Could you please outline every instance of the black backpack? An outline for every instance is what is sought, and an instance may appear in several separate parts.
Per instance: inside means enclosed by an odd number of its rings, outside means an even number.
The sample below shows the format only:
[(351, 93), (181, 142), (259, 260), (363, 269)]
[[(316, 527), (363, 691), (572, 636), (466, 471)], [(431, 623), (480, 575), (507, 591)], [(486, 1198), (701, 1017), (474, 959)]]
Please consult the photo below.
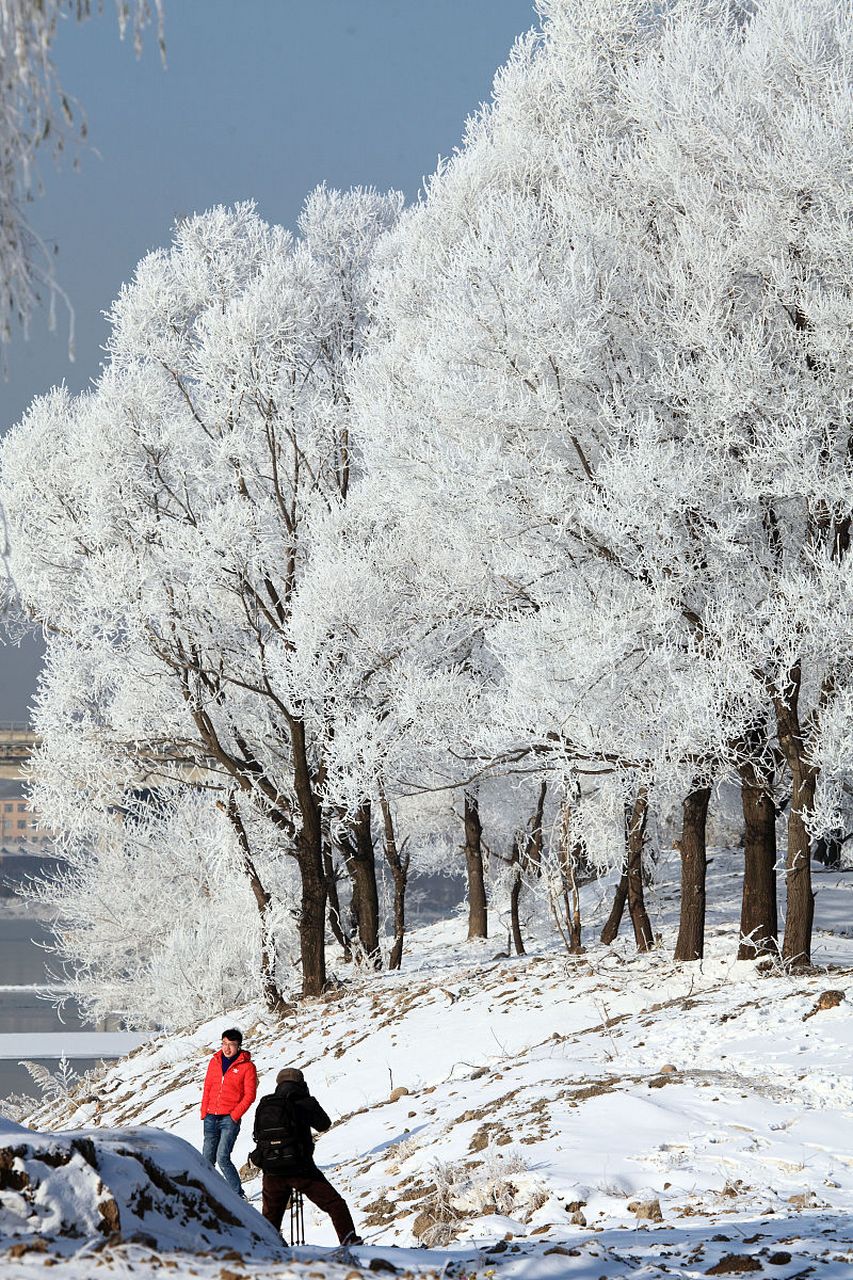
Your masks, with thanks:
[(307, 1148), (304, 1126), (297, 1117), (292, 1098), (285, 1096), (270, 1095), (261, 1099), (257, 1107), (254, 1125), (256, 1147), (249, 1157), (253, 1164), (264, 1172), (276, 1175), (294, 1174), (311, 1153)]

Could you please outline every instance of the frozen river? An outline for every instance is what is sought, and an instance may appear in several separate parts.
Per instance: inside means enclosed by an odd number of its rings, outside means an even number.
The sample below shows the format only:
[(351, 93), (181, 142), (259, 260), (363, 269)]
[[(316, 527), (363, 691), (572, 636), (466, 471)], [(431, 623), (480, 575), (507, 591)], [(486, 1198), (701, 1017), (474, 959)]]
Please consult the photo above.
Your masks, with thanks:
[(49, 972), (51, 961), (43, 946), (51, 936), (45, 922), (15, 913), (0, 898), (0, 1098), (20, 1092), (38, 1096), (38, 1090), (20, 1059), (37, 1060), (53, 1070), (64, 1051), (77, 1072), (81, 1073), (102, 1057), (115, 1057), (127, 1051), (138, 1038), (105, 1034), (85, 1025), (76, 1006), (69, 1001), (60, 1012), (42, 993), (52, 982)]
[[(1, 988), (28, 986), (45, 983), (47, 979), (46, 964), (47, 957), (42, 946), (49, 941), (50, 931), (44, 922), (26, 917), (6, 914), (0, 903), (0, 984)], [(46, 1016), (46, 1010), (40, 1015), (36, 1008), (13, 1028), (5, 1025), (8, 1007), (5, 1003), (0, 1009), (0, 1031), (17, 1029), (26, 1030), (48, 1029), (46, 1024), (39, 1024), (39, 1016)], [(36, 1021), (30, 1022), (30, 1016)]]
[[(20, 1039), (20, 1051), (10, 1058), (0, 1058), (0, 1098), (14, 1092), (38, 1093), (25, 1068), (19, 1065), (19, 1059), (32, 1057), (27, 1041), (28, 1034), (81, 1029), (84, 1025), (75, 1006), (67, 1005), (61, 1016), (51, 1002), (39, 996), (39, 989), (49, 982), (47, 967), (49, 959), (42, 947), (49, 937), (49, 930), (43, 921), (5, 913), (0, 900), (0, 1036), (17, 1035)], [(46, 1065), (53, 1067), (54, 1061), (42, 1058)]]

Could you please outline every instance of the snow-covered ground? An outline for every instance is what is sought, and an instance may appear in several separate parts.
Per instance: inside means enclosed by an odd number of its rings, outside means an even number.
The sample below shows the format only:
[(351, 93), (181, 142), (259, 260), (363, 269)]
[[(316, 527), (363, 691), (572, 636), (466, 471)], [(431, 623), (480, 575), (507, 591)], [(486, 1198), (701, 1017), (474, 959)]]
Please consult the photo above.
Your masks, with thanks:
[[(788, 975), (778, 966), (735, 961), (739, 860), (721, 853), (710, 867), (708, 958), (680, 966), (670, 960), (676, 881), (662, 884), (652, 908), (663, 949), (637, 957), (627, 936), (609, 950), (594, 941), (602, 891), (594, 885), (584, 891), (589, 950), (569, 958), (548, 939), (519, 959), (496, 955), (501, 944), (465, 944), (459, 917), (412, 935), (403, 972), (360, 977), (301, 1007), (295, 1019), (279, 1024), (252, 1007), (141, 1047), (63, 1105), (45, 1104), (30, 1122), (37, 1129), (111, 1130), (155, 1126), (199, 1146), (198, 1102), (206, 1062), (227, 1022), (242, 1026), (267, 1093), (281, 1065), (302, 1066), (312, 1090), (338, 1122), (318, 1144), (317, 1159), (348, 1199), (368, 1246), (336, 1261), (330, 1224), (306, 1206), (307, 1248), (283, 1261), (176, 1254), (170, 1242), (99, 1245), (97, 1275), (147, 1275), (166, 1265), (175, 1275), (352, 1278), (385, 1260), (402, 1274), (530, 1280), (762, 1273), (787, 1279), (813, 1274), (835, 1280), (853, 1276), (853, 991), (853, 875), (814, 869), (818, 895), (814, 972)], [(40, 1273), (47, 1255), (17, 1249), (6, 1219), (0, 1221), (17, 1257), (0, 1258), (3, 1280)], [(60, 1258), (58, 1276), (88, 1277), (92, 1247), (74, 1259)], [(238, 1164), (250, 1150), (250, 1122), (236, 1144)], [(257, 1178), (245, 1184), (256, 1203), (260, 1190)]]

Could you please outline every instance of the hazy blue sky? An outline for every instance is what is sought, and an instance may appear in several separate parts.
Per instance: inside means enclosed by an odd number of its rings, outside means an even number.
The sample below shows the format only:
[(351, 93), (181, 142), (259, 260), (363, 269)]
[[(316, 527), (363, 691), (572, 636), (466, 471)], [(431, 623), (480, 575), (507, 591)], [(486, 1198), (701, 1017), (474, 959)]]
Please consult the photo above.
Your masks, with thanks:
[[(57, 271), (76, 312), (76, 362), (67, 359), (68, 325), (61, 315), (56, 334), (48, 334), (45, 316), (37, 319), (29, 344), (17, 338), (8, 354), (10, 380), (0, 384), (0, 430), (17, 420), (33, 396), (64, 380), (78, 391), (97, 373), (106, 329), (102, 314), (145, 251), (167, 242), (175, 218), (222, 203), (254, 198), (263, 217), (292, 227), (306, 193), (320, 181), (343, 188), (358, 184), (400, 188), (414, 200), (423, 176), (460, 141), (465, 119), (489, 95), (493, 71), (505, 60), (515, 36), (537, 22), (532, 0), (166, 0), (167, 70), (163, 70), (151, 32), (138, 62), (129, 44), (119, 45), (113, 9), (83, 25), (65, 23), (55, 49), (62, 85), (86, 108), (90, 148), (81, 152), (79, 172), (68, 160), (60, 173), (44, 164), (45, 197), (33, 208), (33, 224), (46, 241), (58, 244)], [(0, 648), (0, 719), (24, 719), (34, 686), (39, 647)]]

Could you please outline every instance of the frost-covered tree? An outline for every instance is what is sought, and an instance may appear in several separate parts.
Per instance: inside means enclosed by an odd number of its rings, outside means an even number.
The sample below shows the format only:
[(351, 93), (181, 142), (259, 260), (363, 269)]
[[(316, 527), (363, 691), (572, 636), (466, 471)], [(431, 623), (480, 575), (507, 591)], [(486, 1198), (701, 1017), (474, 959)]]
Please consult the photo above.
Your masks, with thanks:
[[(92, 0), (0, 0), (0, 341), (9, 341), (13, 324), (20, 323), (25, 330), (42, 290), (49, 294), (52, 304), (62, 292), (54, 277), (51, 254), (29, 225), (25, 208), (38, 189), (38, 157), (41, 151), (60, 153), (78, 109), (60, 85), (52, 59), (52, 47), (60, 22), (90, 17)], [(163, 48), (163, 0), (116, 0), (121, 35), (130, 27), (138, 51), (143, 30), (156, 11), (160, 26), (160, 43)], [(85, 136), (83, 122), (76, 126)]]
[[(639, 625), (664, 638), (682, 617), (681, 602), (659, 579), (649, 583), (631, 565), (632, 550), (596, 542), (588, 523), (587, 490), (596, 491), (595, 471), (618, 444), (607, 396), (616, 372), (643, 355), (622, 318), (642, 271), (615, 222), (607, 191), (618, 178), (625, 132), (614, 101), (626, 65), (641, 51), (645, 38), (628, 6), (585, 5), (576, 26), (560, 6), (549, 6), (544, 38), (525, 38), (496, 82), (495, 104), (470, 126), (465, 148), (430, 184), (426, 204), (403, 222), (385, 284), (384, 332), (362, 369), (359, 388), (371, 472), (411, 502), (420, 564), (453, 562), (442, 599), (449, 619), (461, 621), (462, 646), (475, 640), (488, 657), (478, 717), (459, 727), (469, 771), (494, 761), (549, 765), (561, 779), (585, 765), (613, 767), (625, 778), (657, 761), (665, 764), (678, 749), (661, 733), (661, 700), (669, 691)], [(635, 384), (626, 417), (642, 411), (648, 397)], [(694, 736), (680, 750), (701, 755)], [(413, 513), (431, 510), (431, 523)]]
[[(806, 7), (783, 0), (769, 0), (749, 11), (690, 10), (665, 33), (660, 63), (632, 73), (628, 80), (631, 117), (644, 131), (637, 153), (637, 185), (656, 264), (647, 334), (659, 357), (654, 380), (661, 407), (649, 433), (656, 452), (693, 476), (696, 492), (674, 515), (704, 549), (693, 574), (701, 589), (698, 642), (723, 656), (722, 675), (740, 713), (730, 719), (729, 760), (742, 774), (769, 752), (754, 749), (770, 719), (790, 780), (787, 858), (787, 914), (783, 953), (791, 962), (808, 961), (811, 935), (810, 836), (821, 830), (814, 800), (825, 713), (848, 678), (844, 637), (852, 577), (847, 555), (850, 519), (849, 363), (844, 356), (851, 318), (849, 238), (850, 87), (853, 82), (853, 13), (833, 0)], [(644, 452), (635, 448), (626, 459), (637, 471)]]
[[(62, 835), (60, 870), (30, 886), (29, 892), (49, 911), (54, 924), (51, 965), (57, 967), (65, 998), (72, 997), (91, 1021), (118, 1015), (127, 1026), (180, 1026), (261, 998), (270, 1006), (270, 987), (287, 988), (287, 970), (298, 958), (298, 936), (288, 905), (294, 898), (293, 872), (276, 854), (275, 831), (261, 818), (251, 826), (253, 858), (263, 869), (271, 906), (264, 918), (254, 909), (253, 887), (246, 873), (245, 857), (232, 823), (204, 789), (180, 788), (126, 791), (120, 804), (107, 810), (89, 806)], [(54, 755), (62, 754), (72, 770), (80, 754), (73, 744), (53, 744)], [(274, 973), (265, 970), (266, 934), (275, 936)]]
[[(13, 521), (18, 579), (26, 605), (58, 634), (41, 705), (42, 779), (54, 778), (56, 815), (72, 802), (51, 744), (76, 743), (78, 776), (105, 810), (112, 778), (129, 790), (141, 763), (179, 782), (178, 757), (217, 792), (263, 918), (266, 883), (252, 843), (273, 827), (299, 873), (303, 989), (317, 992), (324, 981), (323, 923), (336, 843), (354, 881), (362, 951), (378, 951), (372, 859), (378, 833), (396, 880), (394, 963), (402, 952), (405, 841), (425, 818), (414, 797), (439, 796), (425, 843), (460, 858), (464, 823), (469, 866), (489, 848), (507, 865), (500, 878), (516, 950), (523, 945), (517, 892), (523, 876), (545, 887), (569, 949), (582, 946), (577, 887), (582, 874), (624, 863), (624, 889), (639, 947), (653, 942), (640, 890), (648, 814), (681, 808), (682, 914), (676, 956), (697, 959), (704, 949), (705, 819), (714, 784), (739, 779), (747, 818), (742, 946), (752, 952), (775, 940), (774, 803), (788, 804), (786, 959), (808, 960), (811, 926), (810, 837), (839, 827), (849, 811), (850, 456), (848, 343), (850, 326), (849, 179), (853, 14), (836, 0), (761, 0), (747, 7), (721, 0), (542, 0), (543, 31), (523, 38), (496, 79), (494, 101), (469, 123), (463, 148), (429, 181), (424, 202), (400, 219), (397, 198), (320, 192), (310, 199), (296, 242), (244, 208), (182, 223), (173, 250), (147, 258), (115, 307), (109, 363), (92, 394), (39, 400), (3, 452), (3, 484)], [(485, 932), (485, 898), (471, 894), (475, 931)]]
[[(470, 124), (463, 150), (430, 182), (425, 203), (403, 220), (385, 280), (379, 339), (362, 368), (358, 397), (371, 468), (391, 489), (432, 495), (419, 526), (419, 556), (438, 560), (449, 542), (464, 615), (480, 628), (494, 666), (481, 719), (468, 736), (467, 758), (498, 761), (534, 757), (557, 770), (612, 767), (639, 792), (648, 783), (687, 795), (681, 844), (685, 906), (704, 896), (704, 815), (713, 780), (748, 768), (754, 788), (769, 789), (768, 721), (790, 779), (786, 957), (807, 960), (810, 934), (809, 837), (822, 720), (844, 677), (849, 469), (846, 350), (849, 321), (849, 119), (853, 17), (835, 0), (808, 6), (777, 0), (754, 5), (545, 0), (543, 33), (522, 39), (496, 81), (495, 102)], [(701, 955), (703, 916), (682, 920), (681, 958)], [(763, 846), (748, 863), (749, 876), (773, 873)]]
[[(487, 937), (487, 910), (482, 825), (478, 811), (476, 768), (456, 750), (466, 742), (470, 724), (479, 721), (485, 679), (480, 632), (463, 606), (467, 569), (443, 547), (437, 560), (433, 545), (423, 542), (421, 526), (433, 499), (430, 491), (400, 478), (388, 486), (384, 472), (362, 474), (346, 506), (330, 515), (298, 594), (298, 610), (322, 640), (317, 646), (318, 662), (332, 663), (337, 682), (325, 788), (343, 812), (356, 812), (360, 804), (371, 805), (377, 817), (381, 813), (380, 835), (384, 842), (388, 814), (400, 799), (427, 792), (445, 795), (444, 815), (450, 825), (442, 833), (448, 860), (465, 869), (469, 896), (469, 939)], [(429, 824), (419, 838), (438, 839), (438, 830)], [(402, 838), (418, 839), (411, 828)]]
[(66, 673), (39, 704), (38, 728), (46, 742), (70, 731), (112, 770), (116, 755), (126, 760), (125, 781), (139, 762), (172, 760), (218, 776), (226, 814), (245, 832), (245, 805), (277, 829), (282, 851), (294, 859), (300, 878), (299, 926), (303, 991), (314, 994), (324, 986), (325, 845), (330, 831), (323, 795), (328, 707), (336, 693), (334, 664), (318, 665), (314, 631), (292, 607), (311, 552), (313, 525), (344, 499), (350, 484), (352, 459), (345, 371), (362, 346), (370, 309), (368, 270), (374, 244), (399, 214), (400, 197), (359, 190), (345, 195), (320, 188), (307, 200), (296, 238), (261, 221), (249, 205), (217, 210), (179, 224), (173, 248), (146, 257), (113, 308), (108, 362), (93, 391), (73, 399), (63, 389), (37, 400), (4, 445), (1, 474), (13, 541), (13, 572), (25, 606), (64, 644)]

